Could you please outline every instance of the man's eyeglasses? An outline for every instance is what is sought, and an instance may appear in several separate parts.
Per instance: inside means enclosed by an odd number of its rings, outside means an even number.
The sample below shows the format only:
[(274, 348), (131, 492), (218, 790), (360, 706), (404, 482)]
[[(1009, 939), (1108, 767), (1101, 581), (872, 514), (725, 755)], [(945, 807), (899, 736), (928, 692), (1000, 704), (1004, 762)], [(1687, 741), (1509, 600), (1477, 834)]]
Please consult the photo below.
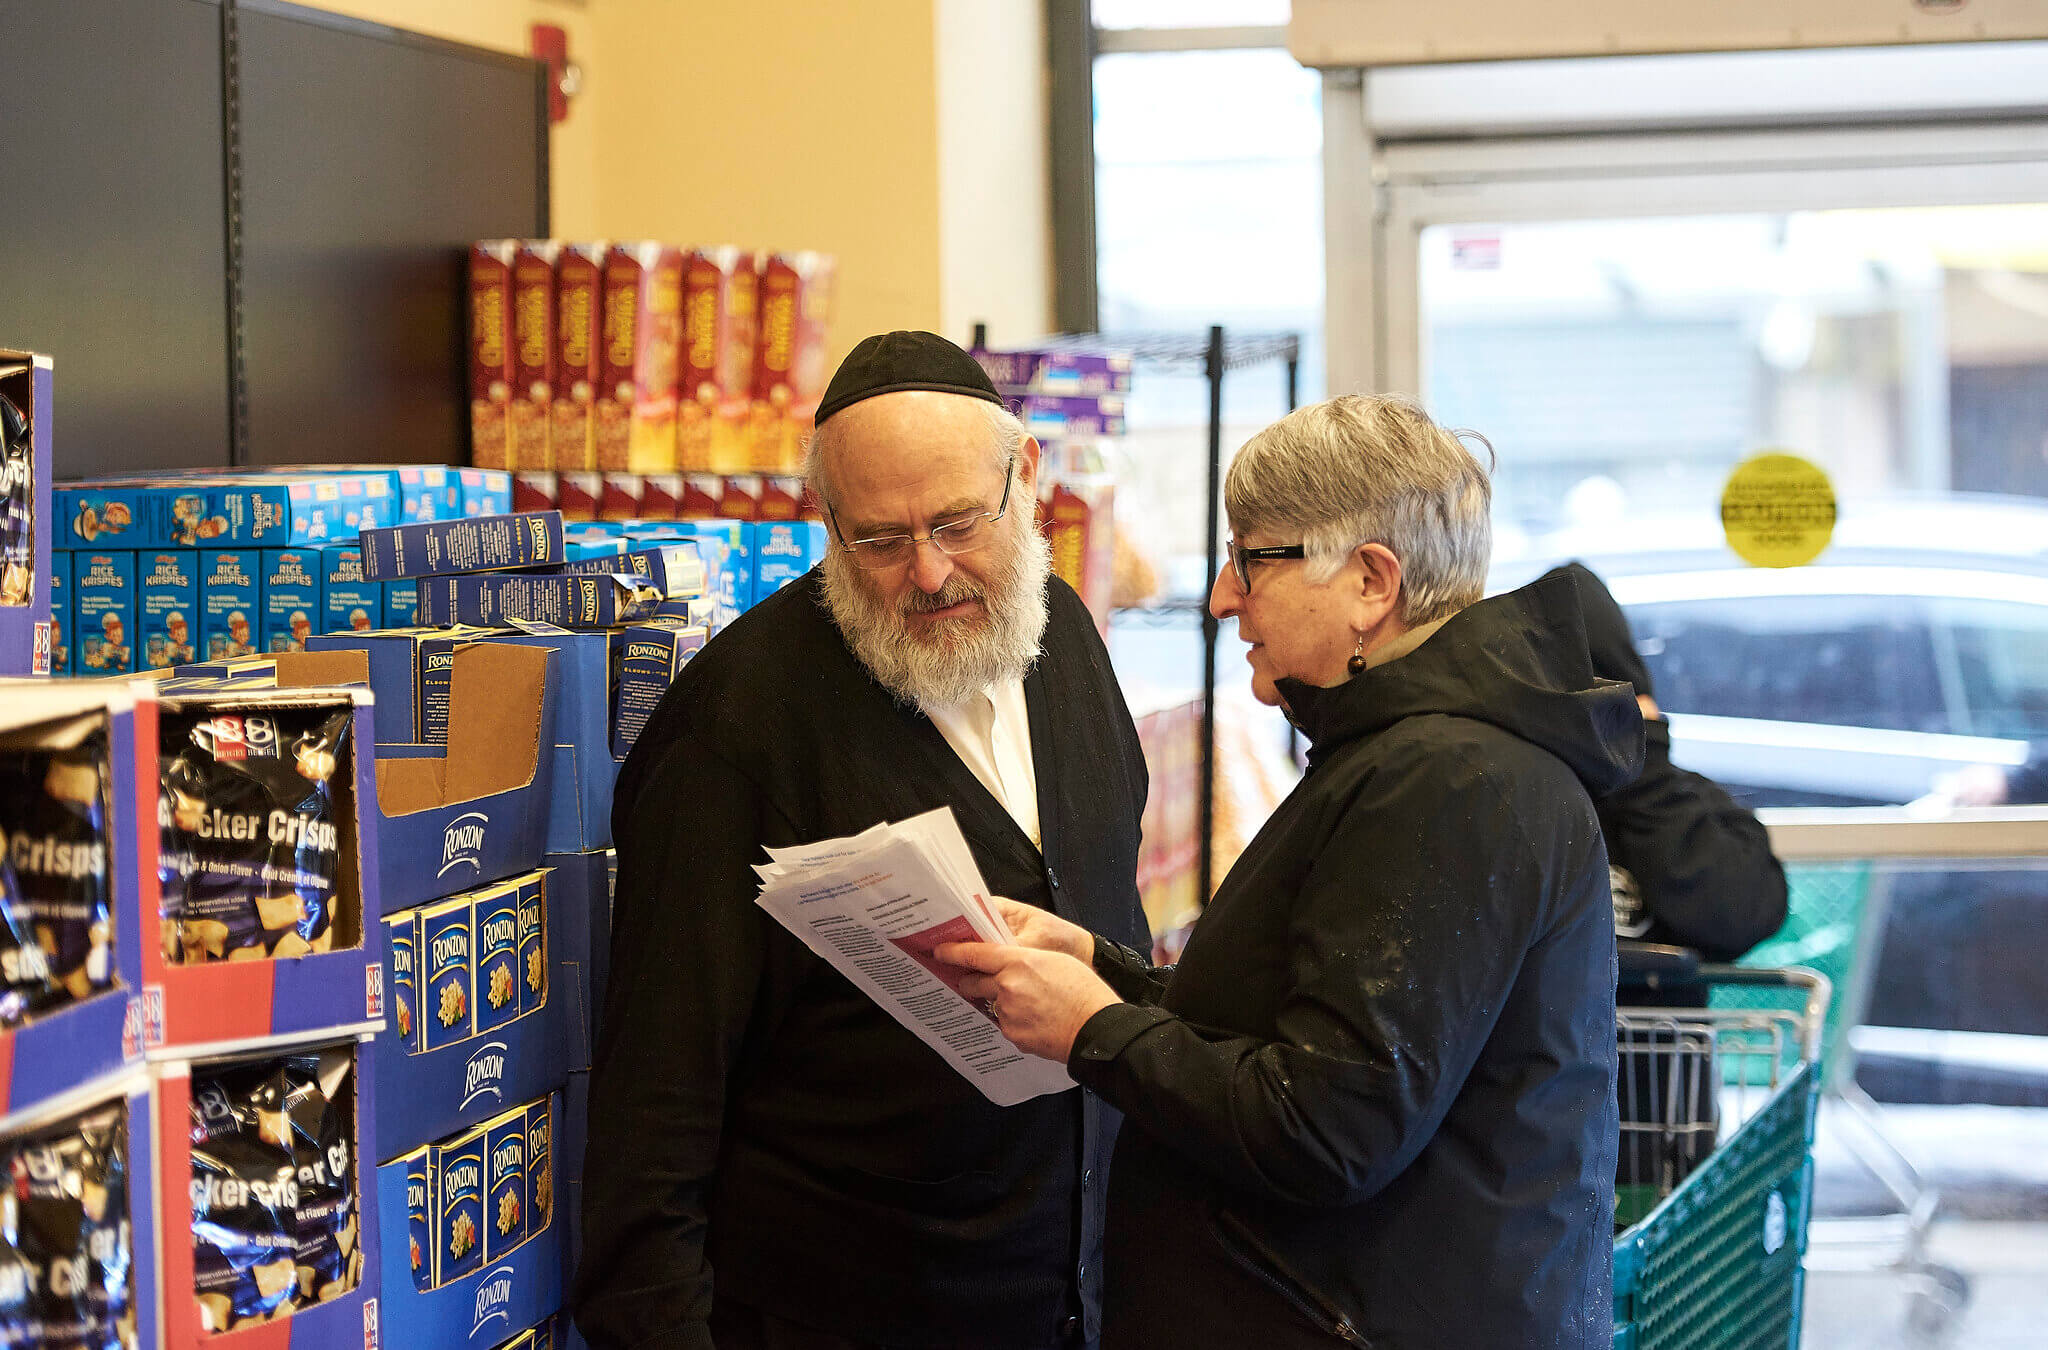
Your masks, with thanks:
[(847, 540), (837, 524), (836, 515), (827, 507), (834, 533), (859, 567), (868, 570), (882, 570), (901, 566), (913, 559), (918, 545), (928, 539), (944, 554), (957, 555), (974, 551), (986, 545), (995, 533), (991, 527), (1005, 517), (1013, 480), (1015, 455), (1006, 464), (1004, 489), (998, 507), (932, 527), (927, 535), (900, 533)]
[(1233, 538), (1227, 541), (1229, 558), (1241, 589), (1248, 594), (1251, 584), (1251, 565), (1255, 562), (1306, 558), (1306, 547), (1300, 544), (1250, 548), (1239, 545)]

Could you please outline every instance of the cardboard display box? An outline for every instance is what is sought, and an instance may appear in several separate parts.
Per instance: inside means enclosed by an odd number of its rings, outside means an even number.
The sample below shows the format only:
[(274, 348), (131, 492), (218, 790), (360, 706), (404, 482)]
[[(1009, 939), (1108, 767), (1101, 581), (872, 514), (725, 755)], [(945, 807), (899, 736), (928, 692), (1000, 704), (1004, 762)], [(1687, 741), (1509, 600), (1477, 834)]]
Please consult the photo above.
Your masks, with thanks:
[(0, 675), (37, 676), (51, 674), (53, 649), (51, 567), (54, 525), (52, 487), (53, 365), (50, 357), (0, 348), (0, 393), (26, 421), (28, 435), (25, 455), (0, 454), (0, 522), (6, 537), (0, 548)]
[(551, 936), (554, 943), (553, 988), (563, 1026), (568, 1071), (588, 1071), (607, 982), (611, 937), (611, 913), (617, 866), (615, 851), (606, 849), (582, 853), (553, 853), (544, 860), (550, 870)]
[[(0, 1032), (0, 1133), (20, 1133), (23, 1121), (77, 1094), (81, 1086), (132, 1067), (142, 1057), (143, 946), (154, 943), (157, 886), (156, 811), (157, 778), (152, 691), (146, 683), (81, 681), (58, 684), (22, 681), (0, 684), (0, 736), (10, 742), (28, 734), (64, 745), (95, 733), (105, 736), (108, 755), (105, 768), (106, 872), (112, 922), (113, 980), (108, 987)], [(138, 731), (137, 703), (150, 709)]]
[[(260, 678), (188, 683), (158, 692), (160, 701), (136, 704), (137, 740), (157, 748), (159, 711), (202, 710), (235, 714), (282, 708), (348, 708), (352, 719), (344, 754), (333, 775), (335, 816), (340, 836), (331, 950), (298, 956), (184, 965), (170, 962), (159, 940), (156, 829), (141, 830), (137, 851), (142, 855), (141, 901), (134, 915), (121, 918), (142, 936), (143, 1041), (152, 1059), (185, 1059), (256, 1050), (325, 1033), (337, 1036), (374, 1033), (384, 1022), (382, 954), (364, 932), (378, 914), (382, 825), (374, 813), (379, 766), (369, 751), (374, 735), (370, 696), (365, 690), (330, 687), (360, 675), (360, 660), (319, 653), (279, 653), (275, 658), (275, 688)], [(145, 794), (154, 818), (157, 789), (154, 763)]]
[(437, 902), (386, 917), (384, 925), (385, 966), (393, 972), (390, 991), (394, 1014), (369, 1050), (369, 1061), (379, 1087), (374, 1156), (387, 1162), (430, 1141), (449, 1137), (562, 1086), (569, 1059), (564, 1047), (565, 1023), (573, 997), (554, 987), (563, 921), (551, 876), (543, 871), (530, 878), (538, 888), (544, 934), (538, 941), (542, 988), (535, 1002), (522, 1000), (520, 1014), (503, 1025), (473, 1032), (430, 1049), (420, 1048), (417, 1025), (410, 1027), (415, 1048), (407, 1049), (407, 1028), (401, 1026), (395, 1007), (405, 1001), (416, 1020), (434, 1016), (434, 999), (421, 957), (409, 992), (399, 972), (403, 967), (393, 927), (447, 902)]
[[(379, 1199), (371, 1156), (376, 1103), (374, 1077), (364, 1072), (363, 1044), (358, 1042), (349, 1081), (354, 1103), (353, 1193), (359, 1245), (364, 1258), (357, 1288), (329, 1300), (303, 1307), (283, 1318), (218, 1334), (203, 1330), (194, 1291), (195, 1267), (192, 1230), (190, 1117), (194, 1060), (179, 1059), (156, 1065), (152, 1092), (156, 1141), (156, 1215), (164, 1350), (197, 1350), (215, 1346), (227, 1350), (380, 1350), (386, 1343), (379, 1309), (384, 1248)], [(332, 1038), (317, 1038), (273, 1047), (237, 1059), (326, 1048), (337, 1042)], [(438, 1344), (400, 1331), (388, 1341), (394, 1350)]]
[[(522, 1329), (539, 1323), (560, 1306), (564, 1284), (565, 1234), (576, 1230), (575, 1209), (564, 1208), (569, 1198), (560, 1182), (558, 1141), (549, 1146), (545, 1185), (548, 1202), (546, 1225), (500, 1256), (488, 1254), (470, 1273), (427, 1290), (418, 1289), (411, 1270), (409, 1242), (400, 1236), (411, 1234), (407, 1160), (401, 1159), (376, 1168), (375, 1195), (381, 1231), (393, 1237), (381, 1250), (381, 1287), (384, 1319), (393, 1329), (389, 1343), (394, 1347), (431, 1347), (435, 1350), (488, 1350), (516, 1337)], [(549, 1094), (547, 1129), (559, 1142), (564, 1108), (559, 1094)]]
[[(118, 1216), (128, 1230), (129, 1298), (137, 1347), (159, 1347), (161, 1324), (158, 1230), (155, 1222), (158, 1162), (153, 1144), (154, 1116), (150, 1074), (135, 1067), (84, 1085), (66, 1100), (8, 1120), (0, 1130), (0, 1149), (33, 1143), (79, 1117), (118, 1102), (127, 1113), (127, 1144), (125, 1158), (126, 1211)], [(35, 1161), (24, 1158), (24, 1169), (32, 1176), (46, 1170)], [(46, 1281), (54, 1272), (47, 1266), (40, 1274)]]

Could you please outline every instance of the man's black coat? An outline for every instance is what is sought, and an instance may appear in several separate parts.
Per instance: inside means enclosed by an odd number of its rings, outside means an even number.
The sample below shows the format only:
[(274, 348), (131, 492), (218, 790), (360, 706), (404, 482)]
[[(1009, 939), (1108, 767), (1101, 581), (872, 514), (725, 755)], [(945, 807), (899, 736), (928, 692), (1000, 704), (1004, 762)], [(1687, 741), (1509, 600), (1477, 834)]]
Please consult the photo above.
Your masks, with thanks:
[[(1404, 1350), (1605, 1349), (1611, 1338), (1612, 1193), (1616, 1160), (1614, 948), (1606, 855), (1591, 798), (1636, 774), (1643, 755), (1642, 719), (1628, 686), (1593, 676), (1573, 582), (1559, 577), (1468, 607), (1413, 651), (1329, 690), (1282, 683), (1292, 711), (1312, 742), (1309, 772), (1233, 866), (1156, 1003), (1122, 1002), (1085, 1024), (1069, 1062), (1075, 1077), (1126, 1113), (1111, 1181), (1103, 1350), (1212, 1346), (1311, 1347), (1341, 1342)], [(1098, 946), (1098, 962), (1127, 998), (1144, 993)]]
[(923, 716), (895, 703), (856, 661), (824, 609), (815, 573), (757, 606), (706, 647), (671, 689), (619, 776), (614, 815), (619, 858), (610, 981), (592, 1070), (582, 1260), (572, 1292), (576, 1320), (596, 1350), (703, 1350), (713, 1290), (788, 1321), (890, 1346), (1037, 1350), (1097, 1332), (1103, 1185), (1117, 1114), (1079, 1090), (999, 1109), (754, 904), (763, 848), (834, 838), (950, 804), (989, 887), (1130, 943), (1145, 940), (1134, 875), (1147, 775), (1130, 718), (1089, 615), (1069, 587), (1052, 580), (1042, 658), (1025, 681), (1044, 855)]

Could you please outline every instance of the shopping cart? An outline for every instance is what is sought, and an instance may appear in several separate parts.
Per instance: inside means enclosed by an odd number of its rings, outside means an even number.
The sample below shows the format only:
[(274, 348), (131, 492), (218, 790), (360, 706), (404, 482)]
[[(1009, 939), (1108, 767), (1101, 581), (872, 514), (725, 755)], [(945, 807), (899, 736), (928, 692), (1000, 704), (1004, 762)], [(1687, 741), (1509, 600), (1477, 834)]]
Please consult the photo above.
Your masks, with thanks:
[(1817, 1063), (1831, 994), (1828, 979), (1804, 968), (1756, 969), (1704, 964), (1684, 950), (1626, 944), (1622, 998), (1628, 1004), (1631, 992), (1742, 986), (1773, 990), (1784, 1007), (1744, 1008), (1624, 1006), (1617, 1012), (1618, 1100), (1622, 1117), (1614, 1258), (1614, 1350), (1796, 1350), (1800, 1332), (1805, 1241), (1813, 1178), (1811, 1153), (1820, 1083)]

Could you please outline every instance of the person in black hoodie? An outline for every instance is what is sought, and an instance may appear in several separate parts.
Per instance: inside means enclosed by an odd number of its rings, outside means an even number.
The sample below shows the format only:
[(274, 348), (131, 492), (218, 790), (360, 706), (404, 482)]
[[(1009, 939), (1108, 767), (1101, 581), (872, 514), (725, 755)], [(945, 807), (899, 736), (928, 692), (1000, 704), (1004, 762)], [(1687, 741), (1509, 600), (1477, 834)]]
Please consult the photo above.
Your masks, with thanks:
[(1594, 673), (1631, 684), (1645, 720), (1646, 748), (1644, 770), (1638, 778), (1595, 800), (1613, 871), (1616, 936), (1690, 948), (1711, 961), (1732, 961), (1780, 930), (1787, 915), (1787, 883), (1763, 825), (1715, 782), (1672, 764), (1669, 726), (1656, 703), (1650, 674), (1638, 652), (1625, 615), (1601, 579), (1581, 563), (1572, 562), (1545, 575), (1570, 578), (1578, 588)]
[(1350, 395), (1295, 412), (1248, 441), (1228, 473), (1231, 566), (1215, 579), (1211, 610), (1239, 620), (1258, 697), (1283, 707), (1311, 740), (1308, 771), (1225, 878), (1172, 972), (1150, 970), (1136, 954), (1026, 906), (1005, 906), (1021, 946), (944, 946), (1020, 1048), (1064, 1062), (1076, 1080), (1125, 1112), (1110, 1181), (1103, 1344), (1106, 1350), (1200, 1346), (1604, 1349), (1611, 1341), (1612, 1200), (1616, 1147), (1613, 935), (1606, 852), (1593, 802), (1639, 772), (1644, 724), (1629, 688), (1592, 672), (1575, 584), (1557, 577), (1484, 601), (1490, 490), (1485, 471), (1458, 439), (1400, 400)]

